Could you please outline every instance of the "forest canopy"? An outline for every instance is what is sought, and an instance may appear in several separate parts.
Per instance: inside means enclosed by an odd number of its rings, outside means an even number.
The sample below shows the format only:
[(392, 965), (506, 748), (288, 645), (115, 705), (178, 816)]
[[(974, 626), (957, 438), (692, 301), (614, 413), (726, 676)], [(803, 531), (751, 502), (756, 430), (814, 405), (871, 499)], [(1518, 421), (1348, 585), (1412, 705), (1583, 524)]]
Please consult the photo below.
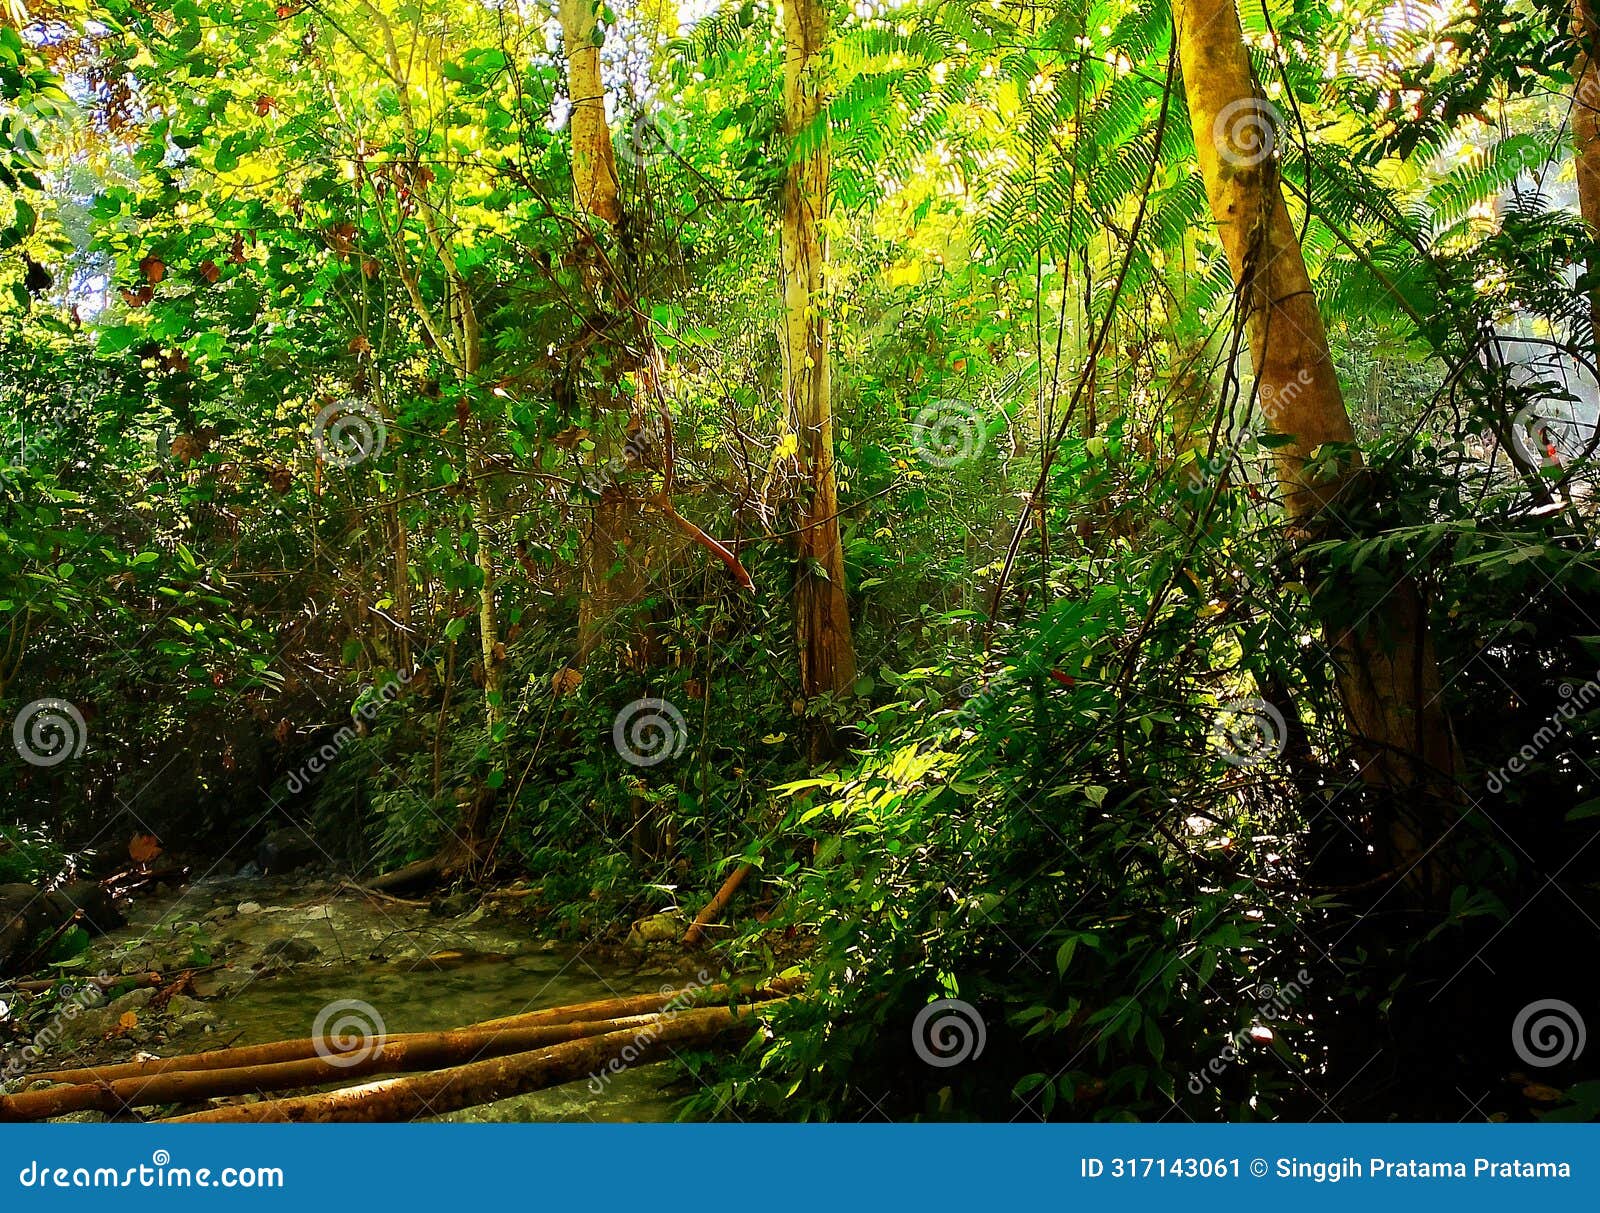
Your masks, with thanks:
[[(1062, 0), (694, 0), (175, 0), (4, 0), (0, 7), (0, 882), (47, 891), (127, 873), (176, 884), (282, 871), (291, 852), (370, 897), (497, 908), (525, 937), (588, 949), (663, 949), (721, 977), (783, 978), (760, 1030), (677, 1056), (681, 1116), (807, 1119), (1593, 1119), (1600, 1085), (1581, 1040), (1600, 988), (1587, 956), (1600, 929), (1600, 567), (1594, 489), (1600, 430), (1600, 28), (1586, 0)], [(90, 933), (16, 913), (0, 898), (0, 973), (68, 976)]]

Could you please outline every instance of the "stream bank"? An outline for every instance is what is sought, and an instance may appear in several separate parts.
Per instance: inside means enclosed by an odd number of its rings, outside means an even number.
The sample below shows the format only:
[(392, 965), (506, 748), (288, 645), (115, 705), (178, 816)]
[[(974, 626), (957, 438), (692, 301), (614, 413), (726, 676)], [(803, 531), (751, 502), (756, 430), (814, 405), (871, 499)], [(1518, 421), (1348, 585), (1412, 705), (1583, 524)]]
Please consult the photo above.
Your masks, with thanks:
[[(32, 998), (0, 992), (0, 1033), (0, 1069), (9, 1090), (25, 1089), (28, 1073), (342, 1032), (367, 1034), (439, 1031), (523, 1011), (682, 987), (704, 978), (675, 945), (650, 940), (652, 919), (640, 924), (628, 946), (533, 939), (528, 924), (499, 910), (453, 898), (429, 907), (369, 898), (334, 881), (293, 877), (228, 876), (207, 878), (179, 890), (159, 890), (127, 907), (127, 923), (93, 939), (71, 973), (109, 985), (105, 993), (87, 983), (72, 994)], [(439, 1119), (476, 1122), (669, 1120), (683, 1091), (672, 1087), (669, 1067), (657, 1065), (625, 1070), (601, 1083), (574, 1083), (451, 1114)], [(160, 987), (144, 983), (152, 972), (169, 979)], [(102, 1120), (105, 1114), (83, 1113), (66, 1119)], [(174, 986), (170, 978), (186, 969), (192, 974)]]

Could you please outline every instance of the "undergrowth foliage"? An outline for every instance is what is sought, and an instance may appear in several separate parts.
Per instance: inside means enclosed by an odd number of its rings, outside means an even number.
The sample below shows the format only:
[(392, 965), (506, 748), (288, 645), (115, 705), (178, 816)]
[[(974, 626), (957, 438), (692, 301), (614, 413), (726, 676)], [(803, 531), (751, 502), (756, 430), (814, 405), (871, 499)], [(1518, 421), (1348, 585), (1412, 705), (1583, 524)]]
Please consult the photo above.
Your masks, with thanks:
[[(1598, 979), (1570, 951), (1594, 927), (1600, 600), (1594, 529), (1594, 238), (1562, 192), (1575, 52), (1560, 5), (1484, 5), (1426, 31), (1314, 2), (1240, 7), (1263, 114), (1364, 463), (1324, 517), (1288, 520), (1274, 465), (1285, 436), (1249, 367), (1247, 320), (1213, 222), (1164, 0), (1039, 6), (923, 2), (834, 13), (827, 123), (785, 130), (778, 9), (755, 0), (670, 31), (632, 7), (596, 9), (605, 82), (635, 117), (614, 131), (620, 221), (603, 223), (576, 206), (566, 52), (543, 11), (504, 5), (110, 1), (96, 24), (0, 30), (0, 602), (0, 883), (50, 883), (87, 865), (113, 869), (131, 832), (237, 866), (274, 830), (310, 838), (320, 862), (362, 879), (432, 857), (447, 883), (517, 879), (532, 931), (617, 943), (644, 916), (692, 916), (742, 864), (753, 870), (707, 937), (730, 971), (805, 973), (808, 991), (732, 1057), (687, 1057), (686, 1115), (816, 1118), (1439, 1118), (1594, 1114), (1593, 1056), (1531, 1075), (1505, 1040), (1520, 1008), (1547, 997), (1600, 1013)], [(786, 392), (779, 235), (787, 164), (827, 139), (834, 162), (825, 235), (834, 467), (855, 683), (807, 698), (792, 605), (819, 569), (795, 557), (809, 492)], [(1339, 642), (1404, 582), (1423, 600), (1459, 761), (1445, 827), (1369, 778), (1340, 692)], [(67, 762), (40, 764), (10, 730), (40, 701), (70, 703), (84, 732)], [(1396, 820), (1420, 831), (1417, 863), (1385, 861)], [(649, 762), (627, 748), (641, 703), (659, 730)], [(596, 585), (628, 587), (597, 625)], [(1330, 443), (1312, 467), (1351, 461)]]

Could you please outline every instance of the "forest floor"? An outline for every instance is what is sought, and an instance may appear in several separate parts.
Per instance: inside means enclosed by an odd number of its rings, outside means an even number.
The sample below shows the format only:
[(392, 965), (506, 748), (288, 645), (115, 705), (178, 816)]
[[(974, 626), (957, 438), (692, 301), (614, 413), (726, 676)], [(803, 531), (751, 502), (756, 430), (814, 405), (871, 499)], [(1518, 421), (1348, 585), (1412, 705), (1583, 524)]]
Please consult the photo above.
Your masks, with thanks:
[[(441, 1031), (467, 1023), (553, 1006), (680, 988), (704, 979), (676, 943), (647, 943), (636, 930), (628, 944), (547, 940), (516, 909), (523, 899), (490, 894), (479, 900), (460, 896), (429, 904), (374, 899), (336, 881), (297, 877), (215, 876), (178, 888), (161, 888), (134, 901), (125, 925), (95, 939), (70, 972), (75, 976), (137, 979), (151, 972), (163, 974), (163, 983), (78, 995), (76, 1000), (8, 993), (0, 982), (0, 1036), (11, 1064), (31, 1042), (24, 1069), (28, 1073), (306, 1037), (343, 1026), (367, 1034)], [(670, 1071), (657, 1064), (630, 1069), (601, 1084), (573, 1083), (456, 1113), (443, 1119), (480, 1121), (669, 1120), (680, 1091), (666, 1085)], [(84, 1111), (66, 1119), (103, 1120), (106, 1114)]]

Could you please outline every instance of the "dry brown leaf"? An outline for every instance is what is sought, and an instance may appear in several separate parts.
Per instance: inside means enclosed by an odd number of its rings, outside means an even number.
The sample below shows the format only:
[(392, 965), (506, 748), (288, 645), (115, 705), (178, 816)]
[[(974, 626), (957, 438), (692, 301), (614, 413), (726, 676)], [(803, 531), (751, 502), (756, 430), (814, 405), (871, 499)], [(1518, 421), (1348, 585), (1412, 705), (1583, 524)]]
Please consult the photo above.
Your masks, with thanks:
[(135, 833), (128, 844), (128, 852), (131, 859), (138, 864), (146, 864), (162, 853), (162, 847), (156, 835), (147, 833)]

